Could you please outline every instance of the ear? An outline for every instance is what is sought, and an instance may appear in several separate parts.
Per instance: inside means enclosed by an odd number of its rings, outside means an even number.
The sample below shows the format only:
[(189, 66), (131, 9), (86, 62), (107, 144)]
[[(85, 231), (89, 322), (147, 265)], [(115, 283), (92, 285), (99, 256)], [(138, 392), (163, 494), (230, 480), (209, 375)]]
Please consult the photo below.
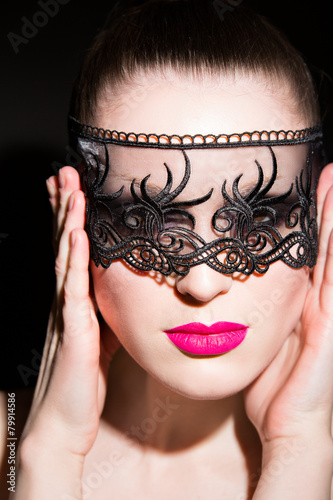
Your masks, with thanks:
[(321, 225), (322, 217), (322, 213), (325, 199), (328, 192), (333, 185), (333, 163), (331, 163), (325, 166), (320, 175), (317, 190), (317, 200), (318, 218), (318, 222), (319, 228)]

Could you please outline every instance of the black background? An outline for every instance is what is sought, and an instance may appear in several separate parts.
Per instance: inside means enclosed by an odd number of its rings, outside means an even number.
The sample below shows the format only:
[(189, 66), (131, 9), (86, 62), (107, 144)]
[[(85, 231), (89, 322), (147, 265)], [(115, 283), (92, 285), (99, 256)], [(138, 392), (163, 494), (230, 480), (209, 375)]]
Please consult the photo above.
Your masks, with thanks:
[[(3, 2), (1, 10), (1, 97), (0, 254), (0, 389), (17, 388), (35, 384), (46, 328), (47, 319), (53, 293), (53, 256), (51, 244), (51, 217), (45, 186), (46, 178), (56, 173), (58, 167), (71, 161), (67, 146), (66, 120), (71, 87), (84, 53), (115, 2), (109, 1), (84, 2), (80, 0), (68, 0), (67, 4), (59, 5), (59, 10), (26, 44), (20, 43), (16, 54), (7, 33), (22, 34), (23, 16), (30, 20), (41, 8), (37, 1)], [(245, 4), (252, 6), (288, 35), (289, 39), (300, 51), (315, 74), (320, 90), (328, 158), (333, 161), (333, 82), (332, 31), (330, 1), (287, 1), (271, 2), (244, 0)]]

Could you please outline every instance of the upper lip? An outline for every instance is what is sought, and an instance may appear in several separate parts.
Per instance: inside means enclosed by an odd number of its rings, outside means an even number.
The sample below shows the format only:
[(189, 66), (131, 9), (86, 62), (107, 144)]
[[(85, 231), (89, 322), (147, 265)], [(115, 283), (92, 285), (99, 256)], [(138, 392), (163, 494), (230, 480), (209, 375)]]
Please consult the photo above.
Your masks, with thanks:
[(205, 335), (222, 333), (233, 332), (240, 330), (248, 329), (248, 326), (237, 323), (229, 322), (217, 322), (209, 326), (206, 325), (199, 322), (194, 322), (184, 325), (178, 326), (172, 329), (166, 330), (166, 333), (184, 333), (201, 334)]

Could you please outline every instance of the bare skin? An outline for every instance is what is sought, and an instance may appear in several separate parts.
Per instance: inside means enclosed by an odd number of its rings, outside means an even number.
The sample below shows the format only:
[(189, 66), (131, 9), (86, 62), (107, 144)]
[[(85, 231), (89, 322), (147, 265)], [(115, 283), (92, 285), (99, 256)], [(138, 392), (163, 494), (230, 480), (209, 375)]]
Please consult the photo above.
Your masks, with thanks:
[[(246, 383), (236, 376), (239, 390), (227, 392), (220, 378), (212, 398), (212, 388), (207, 386), (207, 398), (188, 392), (194, 388), (187, 381), (191, 368), (184, 359), (184, 376), (175, 382), (172, 378), (173, 368), (160, 370), (153, 353), (147, 352), (146, 362), (135, 353), (140, 362), (121, 348), (110, 328), (113, 318), (104, 313), (101, 294), (103, 274), (93, 270), (96, 298), (106, 322), (99, 325), (96, 316), (96, 306), (89, 282), (89, 245), (84, 229), (84, 198), (77, 173), (69, 166), (61, 170), (59, 178), (51, 178), (48, 183), (51, 204), (55, 214), (55, 243), (58, 254), (56, 267), (57, 283), (56, 305), (50, 319), (47, 346), (32, 409), (24, 433), (19, 453), (21, 465), (15, 500), (53, 499), (66, 498), (81, 500), (90, 488), (93, 500), (116, 498), (189, 498), (284, 499), (327, 500), (331, 499), (332, 455), (333, 347), (332, 343), (333, 307), (333, 163), (322, 172), (318, 188), (320, 239), (318, 262), (312, 274), (303, 275), (302, 281), (305, 297), (303, 311), (293, 331), (288, 333), (262, 369), (258, 363), (256, 376), (249, 375)], [(188, 280), (177, 280), (175, 292), (202, 307), (219, 302), (230, 284), (229, 277), (211, 275), (203, 264), (190, 272)], [(116, 333), (130, 350), (136, 345), (121, 330)], [(112, 285), (120, 274), (104, 274)], [(202, 287), (200, 299), (196, 279), (208, 286)], [(236, 355), (224, 359), (238, 363)], [(54, 369), (50, 371), (50, 363), (55, 358)], [(222, 372), (224, 362), (219, 361)]]

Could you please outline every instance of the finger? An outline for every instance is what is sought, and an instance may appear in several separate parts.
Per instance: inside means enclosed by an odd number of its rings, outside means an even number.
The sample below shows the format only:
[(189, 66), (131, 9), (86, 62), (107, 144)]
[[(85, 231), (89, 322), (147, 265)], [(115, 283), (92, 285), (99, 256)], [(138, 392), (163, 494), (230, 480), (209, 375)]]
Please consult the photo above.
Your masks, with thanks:
[(59, 342), (59, 326), (62, 322), (61, 308), (63, 304), (63, 288), (68, 266), (68, 262), (70, 249), (70, 234), (73, 229), (77, 227), (82, 229), (84, 225), (85, 202), (84, 195), (81, 191), (77, 191), (72, 194), (69, 202), (72, 208), (68, 213), (63, 233), (59, 247), (55, 265), (55, 270), (57, 279), (56, 290), (48, 325), (47, 332), (47, 336), (43, 352), (43, 357), (36, 390), (35, 395), (36, 402), (40, 402), (43, 397), (46, 390), (51, 370), (58, 346)]
[(318, 218), (319, 224), (321, 220), (322, 211), (326, 195), (329, 189), (333, 184), (333, 163), (326, 166), (323, 170), (320, 176), (316, 193), (317, 195), (317, 202)]
[(55, 265), (55, 269), (57, 280), (57, 291), (59, 295), (61, 293), (68, 267), (68, 262), (70, 250), (70, 233), (76, 228), (83, 229), (85, 222), (85, 199), (82, 191), (75, 191), (70, 195), (68, 202), (68, 209), (63, 229), (59, 243), (58, 252)]
[(56, 294), (55, 294), (52, 305), (47, 328), (47, 333), (43, 351), (42, 358), (37, 381), (34, 393), (33, 402), (29, 416), (29, 424), (34, 418), (35, 414), (39, 412), (40, 405), (44, 399), (52, 371), (57, 350), (60, 340), (59, 330), (58, 330), (56, 321), (57, 317), (57, 310), (58, 302)]
[(58, 247), (57, 240), (57, 217), (59, 206), (60, 199), (59, 192), (59, 180), (57, 176), (54, 176), (47, 179), (46, 184), (49, 195), (49, 200), (51, 207), (53, 215), (52, 234), (52, 243), (55, 255), (57, 254)]
[(60, 240), (66, 217), (70, 195), (75, 191), (80, 190), (80, 181), (78, 172), (74, 168), (70, 167), (63, 167), (59, 172), (59, 201), (57, 209), (57, 214), (55, 228), (56, 241)]
[(42, 402), (34, 413), (35, 417), (31, 424), (37, 426), (40, 435), (45, 431), (46, 438), (51, 432), (54, 439), (62, 440), (63, 446), (76, 455), (85, 456), (91, 448), (97, 434), (99, 418), (98, 395), (100, 346), (99, 327), (89, 292), (89, 245), (87, 236), (83, 229), (77, 229), (72, 230), (68, 269), (64, 288), (63, 325), (61, 332), (61, 337), (48, 379)]
[(57, 211), (59, 202), (59, 183), (58, 178), (57, 176), (53, 176), (48, 179), (47, 178), (46, 184), (49, 196), (49, 198), (50, 204), (54, 215)]
[[(71, 231), (70, 238), (70, 251), (69, 256), (68, 269), (64, 286), (64, 326), (67, 338), (82, 336), (84, 332), (89, 330), (92, 325), (91, 320), (91, 309), (93, 306), (90, 296), (89, 283), (89, 246), (86, 234), (82, 228), (76, 228)], [(71, 320), (75, 317), (75, 321)]]
[[(322, 282), (325, 269), (326, 263), (327, 252), (330, 235), (332, 229), (333, 213), (333, 186), (331, 185), (326, 191), (325, 199), (322, 203), (321, 210), (321, 215), (319, 223), (319, 231), (318, 252), (317, 263), (315, 267), (313, 279), (313, 282), (319, 291)], [(324, 190), (322, 190), (321, 197), (323, 194)]]
[(323, 276), (322, 285), (320, 291), (320, 303), (321, 309), (324, 314), (328, 319), (333, 320), (333, 230), (331, 230), (330, 235), (328, 240), (327, 251), (325, 266)]
[[(69, 245), (67, 243), (67, 249), (62, 248), (62, 255), (56, 262), (57, 285), (48, 324), (46, 341), (44, 347), (42, 361), (36, 388), (34, 398), (36, 408), (43, 398), (46, 390), (59, 342), (59, 318), (62, 316), (59, 313), (59, 307), (62, 307), (62, 297), (61, 297), (64, 279), (67, 268)], [(69, 240), (69, 234), (72, 228), (77, 226), (82, 228), (84, 223), (84, 196), (82, 192), (74, 193), (73, 206), (73, 212), (68, 216), (71, 222), (67, 230), (67, 235), (65, 239)], [(50, 202), (54, 215), (54, 225), (53, 230), (56, 231), (59, 203), (60, 203), (59, 180), (57, 176), (52, 176), (46, 181), (47, 188), (50, 198)], [(67, 181), (66, 171), (69, 174), (69, 187), (73, 183), (71, 178), (73, 168), (64, 169), (63, 187)], [(54, 246), (56, 254), (58, 252), (58, 243)], [(76, 184), (76, 173), (74, 172), (74, 188)], [(63, 256), (67, 251), (67, 256)], [(79, 214), (76, 213), (79, 208)]]
[[(48, 327), (47, 338), (44, 346), (43, 355), (37, 386), (39, 390), (35, 392), (35, 396), (38, 395), (40, 400), (45, 393), (51, 373), (51, 368), (56, 357), (56, 353), (61, 337), (62, 330), (63, 332), (64, 324), (62, 319), (63, 297), (59, 301), (59, 293), (56, 293), (52, 306)], [(84, 258), (86, 251), (84, 247), (80, 259)], [(66, 278), (67, 269), (63, 273)], [(85, 264), (83, 262), (83, 269), (86, 270)], [(82, 284), (77, 282), (77, 283), (82, 288)], [(70, 253), (70, 246), (67, 252)], [(60, 315), (61, 317), (61, 321), (59, 321)], [(74, 198), (76, 193), (73, 193)], [(69, 254), (68, 259), (69, 261)]]
[(63, 329), (61, 343), (58, 350), (50, 387), (48, 394), (57, 395), (61, 393), (61, 397), (57, 401), (52, 400), (52, 406), (56, 405), (62, 419), (79, 426), (84, 422), (86, 426), (94, 416), (98, 419), (98, 402), (97, 402), (100, 346), (99, 339), (99, 328), (93, 305), (89, 295), (89, 246), (87, 236), (83, 229), (74, 229), (71, 234), (71, 243), (68, 267), (64, 288)]

